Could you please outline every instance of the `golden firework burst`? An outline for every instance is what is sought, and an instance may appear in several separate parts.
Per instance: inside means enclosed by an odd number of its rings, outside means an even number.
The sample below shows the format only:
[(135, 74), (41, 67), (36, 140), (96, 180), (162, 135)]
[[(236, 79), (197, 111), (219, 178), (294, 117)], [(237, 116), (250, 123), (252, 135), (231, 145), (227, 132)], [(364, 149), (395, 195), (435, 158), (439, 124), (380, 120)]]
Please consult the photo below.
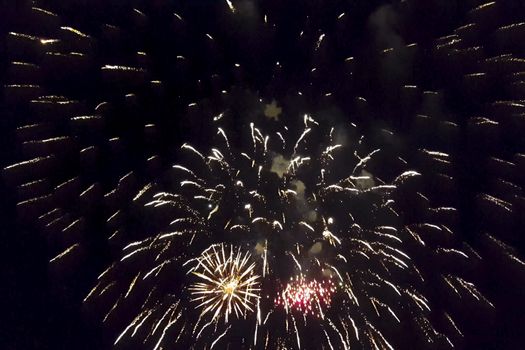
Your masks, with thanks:
[(197, 307), (202, 309), (201, 317), (207, 314), (213, 314), (212, 320), (217, 320), (223, 317), (227, 323), (230, 315), (234, 313), (236, 317), (244, 317), (247, 312), (251, 312), (259, 297), (259, 276), (255, 272), (255, 263), (251, 262), (249, 252), (243, 253), (241, 248), (236, 248), (222, 244), (214, 244), (208, 248), (197, 258), (187, 261), (197, 263), (188, 271), (200, 279), (188, 288), (193, 298), (192, 301), (199, 303)]

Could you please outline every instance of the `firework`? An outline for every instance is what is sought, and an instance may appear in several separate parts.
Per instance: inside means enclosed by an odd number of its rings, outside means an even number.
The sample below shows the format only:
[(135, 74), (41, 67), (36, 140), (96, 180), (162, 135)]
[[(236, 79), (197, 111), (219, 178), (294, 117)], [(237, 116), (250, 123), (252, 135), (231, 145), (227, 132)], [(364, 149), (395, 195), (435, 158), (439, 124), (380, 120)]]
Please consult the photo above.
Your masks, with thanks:
[(323, 313), (322, 309), (330, 306), (332, 294), (337, 290), (334, 284), (331, 280), (323, 280), (319, 282), (316, 280), (307, 280), (304, 276), (300, 275), (290, 281), (275, 300), (276, 306), (282, 306), (287, 310), (292, 309), (296, 310), (306, 315), (309, 314), (315, 316), (321, 317)]
[[(391, 347), (389, 337), (395, 327), (382, 328), (385, 320), (395, 325), (405, 322), (414, 322), (414, 327), (426, 341), (451, 346), (452, 340), (432, 325), (432, 302), (422, 292), (428, 271), (421, 271), (411, 255), (428, 250), (425, 231), (434, 230), (435, 237), (453, 234), (447, 226), (428, 223), (408, 223), (396, 226), (403, 214), (393, 199), (421, 175), (415, 170), (406, 170), (390, 179), (373, 175), (368, 166), (383, 149), (367, 148), (362, 137), (350, 141), (340, 133), (355, 135), (355, 128), (340, 130), (322, 125), (309, 115), (304, 115), (300, 131), (285, 127), (268, 135), (252, 122), (247, 127), (248, 141), (246, 148), (231, 142), (225, 129), (217, 128), (217, 144), (207, 156), (187, 143), (181, 149), (188, 163), (174, 165), (171, 178), (176, 180), (175, 190), (161, 189), (159, 184), (149, 184), (134, 200), (172, 219), (156, 236), (132, 243), (125, 248), (121, 264), (108, 272), (90, 295), (99, 295), (124, 278), (114, 279), (119, 269), (141, 260), (140, 271), (125, 288), (127, 296), (138, 283), (156, 276), (161, 280), (169, 279), (168, 271), (184, 271), (186, 277), (168, 291), (160, 291), (156, 285), (143, 282), (143, 288), (155, 286), (144, 303), (152, 308), (143, 307), (129, 327), (137, 324), (172, 328), (180, 345), (194, 342), (200, 346), (237, 346), (243, 342), (266, 348), (324, 346), (346, 348), (357, 345), (364, 347)], [(443, 281), (457, 294), (476, 302), (489, 304), (473, 284), (455, 275), (447, 274)], [(157, 318), (174, 312), (178, 310), (173, 322)], [(468, 258), (465, 252), (455, 248), (439, 252), (454, 252)], [(311, 340), (312, 330), (324, 336)], [(174, 296), (166, 303), (165, 294)], [(251, 336), (237, 336), (246, 333), (247, 327)], [(151, 330), (148, 340), (156, 338)], [(151, 320), (141, 321), (151, 313)]]
[(226, 248), (222, 245), (218, 246), (213, 245), (203, 252), (201, 256), (195, 259), (197, 265), (189, 271), (201, 280), (188, 287), (193, 297), (192, 301), (199, 303), (197, 307), (202, 309), (202, 314), (211, 313), (213, 320), (224, 316), (224, 322), (228, 322), (229, 315), (234, 312), (237, 317), (253, 311), (260, 290), (258, 281), (259, 277), (254, 274), (255, 263), (249, 263), (250, 253), (243, 254), (239, 248), (236, 253), (233, 247)]
[[(76, 268), (86, 262), (87, 277), (103, 263), (109, 263), (85, 298), (86, 309), (101, 314), (102, 323), (115, 334), (114, 344), (128, 348), (353, 348), (462, 347), (467, 312), (492, 309), (494, 297), (486, 298), (472, 281), (491, 274), (496, 256), (520, 273), (524, 263), (510, 245), (521, 240), (512, 233), (522, 231), (523, 181), (518, 174), (523, 167), (523, 60), (520, 56), (524, 25), (508, 14), (519, 13), (510, 2), (488, 2), (445, 21), (469, 18), (448, 33), (433, 41), (419, 26), (430, 21), (412, 18), (427, 13), (449, 13), (450, 6), (435, 2), (431, 5), (378, 7), (367, 21), (351, 19), (360, 5), (341, 2), (300, 5), (296, 21), (278, 13), (281, 7), (226, 0), (201, 13), (200, 5), (158, 1), (153, 4), (71, 6), (60, 0), (47, 9), (44, 1), (36, 0), (12, 8), (12, 17), (22, 20), (8, 23), (5, 92), (9, 139), (16, 133), (19, 163), (4, 167), (7, 182), (16, 186), (17, 209), (23, 220), (31, 219), (48, 234), (51, 271), (81, 275)], [(217, 127), (211, 149), (184, 144), (171, 171), (163, 172), (171, 158), (177, 130), (199, 132)], [(354, 24), (367, 22), (371, 40), (347, 40), (356, 34)], [(500, 285), (520, 291), (519, 273), (510, 272)], [(426, 43), (423, 55), (417, 45), (402, 42), (407, 39)], [(479, 223), (469, 223), (479, 209), (483, 215)], [(187, 106), (187, 118), (172, 118)], [(456, 191), (467, 195), (465, 200), (455, 201)], [(403, 130), (402, 137), (382, 127)], [(260, 96), (252, 91), (272, 92), (273, 96)], [(349, 121), (363, 121), (363, 131)], [(347, 45), (367, 43), (367, 49)], [(13, 131), (15, 120), (25, 123)], [(497, 148), (504, 134), (505, 148)], [(483, 260), (490, 267), (478, 270)]]

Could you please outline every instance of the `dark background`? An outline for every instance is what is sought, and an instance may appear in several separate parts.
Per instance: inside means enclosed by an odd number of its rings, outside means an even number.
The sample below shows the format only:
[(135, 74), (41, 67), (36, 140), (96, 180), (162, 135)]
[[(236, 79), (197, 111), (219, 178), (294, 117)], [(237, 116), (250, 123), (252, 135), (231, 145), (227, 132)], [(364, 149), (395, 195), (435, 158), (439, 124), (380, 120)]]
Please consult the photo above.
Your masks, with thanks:
[[(521, 1), (499, 1), (497, 10), (483, 14), (472, 10), (482, 3), (477, 1), (407, 1), (402, 3), (382, 1), (255, 1), (256, 14), (236, 3), (241, 15), (232, 18), (225, 3), (216, 1), (38, 1), (33, 5), (58, 13), (61, 22), (90, 35), (97, 43), (74, 43), (79, 51), (85, 50), (90, 58), (88, 66), (64, 65), (65, 75), (58, 74), (63, 67), (42, 64), (40, 84), (48, 95), (63, 94), (82, 101), (87, 112), (102, 101), (111, 101), (104, 132), (81, 135), (83, 145), (99, 145), (100, 154), (95, 167), (87, 167), (78, 156), (79, 144), (59, 157), (59, 170), (48, 177), (54, 185), (81, 173), (83, 184), (99, 183), (101, 193), (108, 193), (129, 170), (135, 170), (136, 183), (144, 183), (156, 174), (143, 167), (145, 157), (157, 153), (161, 158), (159, 169), (167, 168), (176, 158), (175, 149), (185, 141), (207, 146), (211, 132), (209, 118), (221, 108), (220, 90), (250, 89), (269, 99), (285, 100), (292, 90), (304, 91), (309, 109), (321, 109), (330, 104), (337, 106), (348, 120), (358, 122), (366, 132), (383, 127), (395, 130), (406, 145), (450, 152), (462, 239), (480, 251), (485, 261), (475, 284), (497, 307), (490, 318), (464, 324), (465, 348), (502, 349), (522, 348), (525, 303), (523, 271), (504, 258), (505, 254), (487, 244), (483, 234), (489, 232), (514, 248), (518, 257), (525, 256), (522, 209), (523, 162), (514, 155), (525, 151), (523, 125), (509, 117), (524, 110), (508, 112), (493, 102), (525, 99), (523, 93), (509, 86), (505, 73), (525, 70), (498, 65), (493, 72), (485, 59), (505, 53), (521, 58), (525, 52), (523, 32), (497, 34), (500, 26), (524, 21), (525, 7)], [(0, 183), (1, 216), (0, 289), (1, 300), (0, 347), (7, 349), (94, 349), (107, 347), (109, 336), (83, 317), (80, 302), (96, 276), (110, 260), (110, 249), (103, 244), (109, 230), (105, 225), (106, 213), (98, 207), (88, 211), (81, 205), (72, 205), (71, 212), (84, 217), (85, 232), (89, 232), (87, 261), (65, 280), (49, 270), (48, 261), (57, 254), (40, 225), (20, 214), (17, 192), (7, 174)], [(1, 10), (0, 83), (5, 86), (15, 83), (18, 75), (10, 70), (10, 62), (17, 59), (17, 41), (8, 36), (10, 31), (52, 37), (63, 35), (48, 18), (36, 22), (29, 1), (3, 2)], [(30, 158), (15, 128), (42, 119), (31, 104), (14, 102), (6, 86), (0, 101), (0, 157), (2, 167)], [(99, 71), (104, 64), (136, 65), (137, 50), (148, 52), (147, 72), (149, 80), (162, 80), (164, 86), (160, 92), (132, 79), (110, 79)], [(437, 49), (439, 37), (452, 34), (456, 28), (474, 22), (479, 30), (452, 48)], [(489, 193), (513, 203), (512, 214), (499, 213), (480, 199), (480, 193)], [(420, 94), (428, 90), (440, 92), (438, 102), (421, 97), (414, 103), (405, 103), (406, 85), (417, 85)], [(512, 180), (516, 187), (499, 185), (507, 165), (492, 161), (490, 156), (514, 162)], [(497, 130), (473, 128), (472, 118), (478, 116), (500, 121)], [(486, 80), (469, 84), (464, 75), (481, 71), (490, 73)], [(108, 36), (102, 25), (109, 22), (122, 28), (118, 37)], [(124, 151), (117, 151), (105, 141), (119, 135)], [(54, 121), (58, 134), (71, 133), (69, 124)], [(36, 52), (19, 60), (39, 62), (43, 54)], [(327, 34), (319, 50), (313, 49), (321, 32)], [(146, 123), (155, 123), (154, 138), (143, 128)], [(417, 42), (417, 54), (412, 55), (405, 45)], [(456, 123), (452, 131), (442, 127), (444, 120)], [(263, 12), (276, 27), (262, 25)], [(392, 57), (380, 52), (389, 47), (396, 49)], [(182, 24), (173, 19), (173, 11), (185, 18)], [(355, 56), (355, 66), (343, 62), (348, 56)], [(133, 14), (132, 8), (140, 8), (147, 18)], [(197, 109), (188, 108), (190, 102), (200, 102)], [(203, 33), (213, 34), (213, 42), (207, 41)], [(439, 195), (439, 184), (429, 190)], [(175, 57), (182, 54), (187, 58), (182, 63)], [(428, 115), (431, 121), (420, 119), (419, 114)], [(468, 48), (482, 47), (482, 53)], [(323, 97), (326, 92), (334, 93), (330, 98)], [(123, 97), (132, 91), (136, 97)], [(364, 106), (357, 96), (366, 98)]]

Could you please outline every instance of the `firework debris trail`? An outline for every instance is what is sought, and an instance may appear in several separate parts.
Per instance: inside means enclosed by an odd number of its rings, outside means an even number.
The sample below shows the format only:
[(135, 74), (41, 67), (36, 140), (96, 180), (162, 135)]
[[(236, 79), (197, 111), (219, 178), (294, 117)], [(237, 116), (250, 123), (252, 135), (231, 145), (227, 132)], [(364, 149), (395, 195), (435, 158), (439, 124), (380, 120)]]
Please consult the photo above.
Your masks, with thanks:
[[(7, 6), (5, 48), (2, 63), (4, 138), (17, 146), (6, 148), (3, 176), (21, 223), (42, 233), (50, 268), (62, 287), (76, 284), (82, 276), (93, 285), (80, 291), (89, 314), (98, 315), (116, 347), (166, 348), (172, 345), (199, 348), (410, 348), (472, 348), (509, 341), (522, 322), (524, 268), (523, 255), (525, 145), (523, 116), (524, 46), (523, 5), (509, 1), (493, 1), (454, 9), (450, 3), (411, 1), (361, 11), (359, 5), (310, 3), (294, 6), (271, 2), (231, 1), (218, 2), (205, 11), (197, 5), (160, 1), (124, 5), (117, 1), (86, 3), (26, 1)], [(361, 41), (363, 18), (370, 42)], [(212, 129), (215, 141), (204, 140)], [(15, 342), (25, 338), (14, 332)], [(183, 144), (175, 157), (172, 149)]]

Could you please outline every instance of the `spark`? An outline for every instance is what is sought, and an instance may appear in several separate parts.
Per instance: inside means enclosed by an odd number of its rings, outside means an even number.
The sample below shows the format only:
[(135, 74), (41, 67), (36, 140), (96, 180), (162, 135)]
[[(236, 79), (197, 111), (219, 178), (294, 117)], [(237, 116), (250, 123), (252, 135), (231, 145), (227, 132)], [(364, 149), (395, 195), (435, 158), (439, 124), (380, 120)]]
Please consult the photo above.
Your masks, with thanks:
[(69, 247), (61, 253), (56, 256), (50, 260), (50, 264), (51, 263), (61, 259), (62, 258), (80, 247), (78, 243), (76, 243)]
[(325, 37), (325, 34), (324, 33), (320, 35), (316, 44), (316, 50), (318, 50), (319, 49), (322, 42)]
[(211, 344), (210, 350), (214, 347), (217, 342), (228, 332), (231, 327), (232, 326), (228, 326), (228, 327), (223, 333), (219, 335), (215, 341)]
[(225, 0), (229, 8), (232, 13), (235, 13), (236, 10), (231, 1), (232, 0)]

